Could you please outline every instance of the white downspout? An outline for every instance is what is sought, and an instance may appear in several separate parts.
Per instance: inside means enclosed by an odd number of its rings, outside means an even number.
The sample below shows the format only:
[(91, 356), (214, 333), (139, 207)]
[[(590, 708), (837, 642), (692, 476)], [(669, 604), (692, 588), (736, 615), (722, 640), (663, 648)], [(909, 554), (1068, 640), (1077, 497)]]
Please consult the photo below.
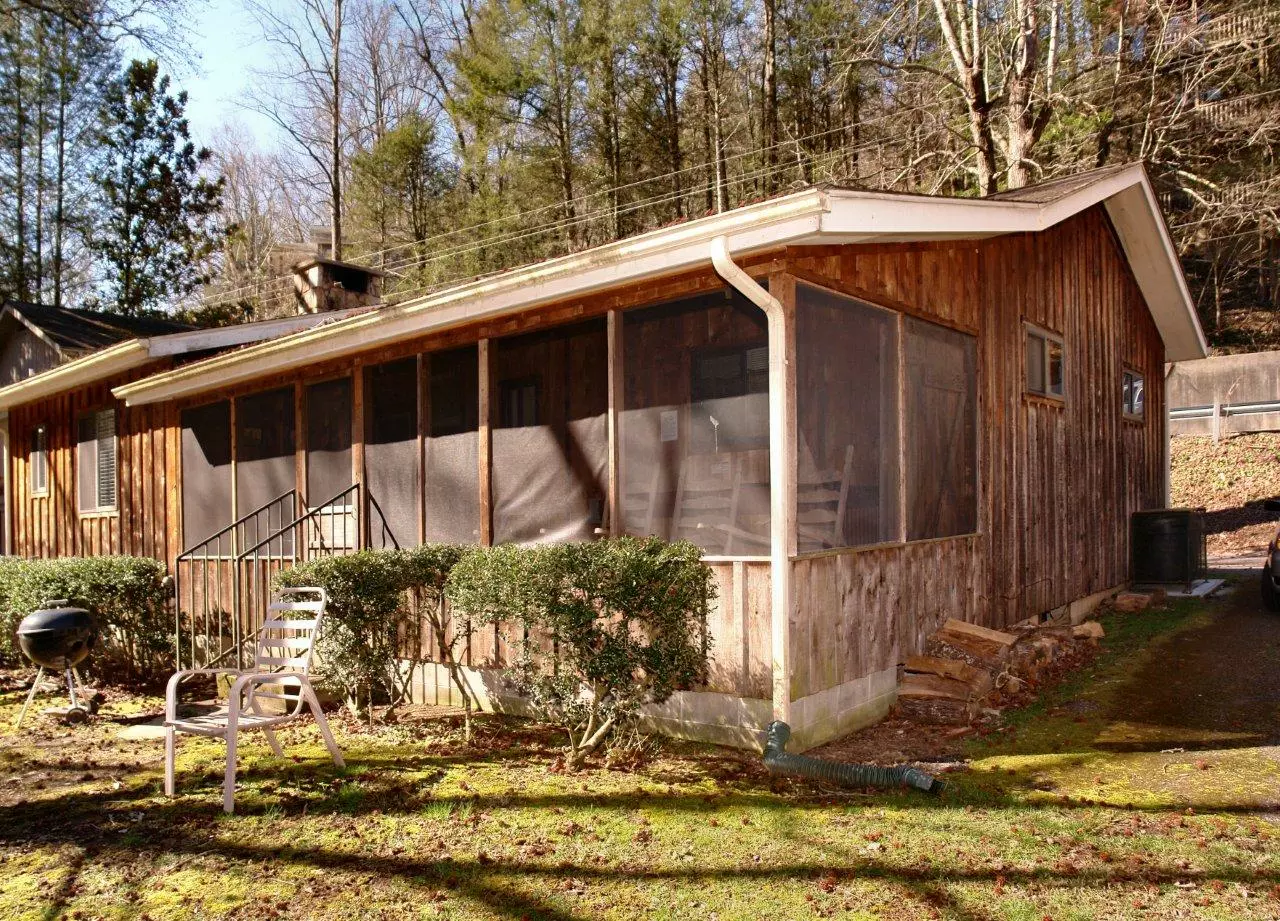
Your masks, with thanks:
[(710, 248), (713, 267), (722, 279), (766, 314), (769, 355), (769, 413), (771, 622), (773, 719), (791, 723), (791, 664), (789, 634), (791, 615), (789, 534), (791, 482), (791, 466), (788, 462), (786, 368), (791, 358), (787, 349), (785, 312), (781, 302), (732, 261), (724, 235), (712, 239)]

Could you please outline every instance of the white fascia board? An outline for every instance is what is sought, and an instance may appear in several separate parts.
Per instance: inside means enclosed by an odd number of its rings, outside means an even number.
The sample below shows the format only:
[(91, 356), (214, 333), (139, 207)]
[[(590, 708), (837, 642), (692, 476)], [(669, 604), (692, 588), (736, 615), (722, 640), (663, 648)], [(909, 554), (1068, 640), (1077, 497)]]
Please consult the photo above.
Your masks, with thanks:
[(831, 190), (831, 209), (822, 222), (823, 237), (861, 236), (869, 240), (895, 236), (922, 239), (930, 236), (968, 238), (1018, 232), (1033, 232), (1040, 229), (1041, 207), (1035, 204), (977, 199), (892, 195)]
[(828, 200), (821, 190), (808, 190), (795, 195), (657, 231), (592, 250), (483, 279), (413, 301), (356, 316), (278, 340), (212, 358), (116, 388), (113, 393), (131, 406), (184, 397), (250, 380), (268, 374), (360, 352), (376, 346), (526, 310), (543, 305), (708, 265), (710, 240), (725, 235), (731, 254), (741, 256), (797, 242), (817, 242)]
[(1165, 361), (1172, 362), (1201, 358), (1208, 354), (1208, 346), (1183, 274), (1177, 252), (1160, 212), (1152, 188), (1144, 181), (1108, 198), (1106, 207), (1132, 271), (1165, 344)]
[(132, 339), (90, 354), (0, 389), (0, 408), (4, 410), (98, 381), (103, 378), (144, 365), (152, 358), (145, 339)]

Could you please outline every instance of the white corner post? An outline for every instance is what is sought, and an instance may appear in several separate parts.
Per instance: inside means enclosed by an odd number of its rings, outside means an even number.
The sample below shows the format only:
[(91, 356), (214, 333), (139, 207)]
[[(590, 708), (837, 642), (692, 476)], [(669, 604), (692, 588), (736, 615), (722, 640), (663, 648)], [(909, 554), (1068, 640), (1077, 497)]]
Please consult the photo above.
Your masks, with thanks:
[(772, 686), (773, 719), (792, 723), (790, 628), (793, 610), (791, 587), (791, 548), (795, 503), (794, 460), (795, 452), (794, 319), (776, 295), (762, 286), (731, 259), (725, 236), (712, 239), (711, 256), (714, 269), (723, 280), (764, 312), (767, 320), (769, 359), (770, 539)]

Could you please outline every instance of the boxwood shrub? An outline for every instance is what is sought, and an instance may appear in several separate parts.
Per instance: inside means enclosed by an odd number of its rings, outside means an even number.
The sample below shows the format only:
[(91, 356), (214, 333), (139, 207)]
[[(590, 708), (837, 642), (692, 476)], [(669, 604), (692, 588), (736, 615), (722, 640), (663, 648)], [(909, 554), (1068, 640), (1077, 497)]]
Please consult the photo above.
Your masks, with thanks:
[(569, 767), (576, 767), (620, 725), (631, 723), (644, 705), (666, 701), (677, 690), (690, 688), (705, 680), (709, 657), (706, 617), (716, 586), (698, 548), (690, 543), (624, 537), (589, 543), (522, 547), (506, 546), (470, 552), (453, 567), (445, 589), (450, 603), (479, 623), (505, 623), (525, 628), (515, 632), (520, 655), (512, 673), (516, 686), (542, 718), (564, 728), (569, 738)]
[[(317, 651), (322, 664), (322, 677), (356, 712), (369, 713), (376, 701), (394, 705), (407, 697), (409, 677), (400, 660), (418, 658), (423, 622), (429, 626), (434, 636), (450, 635), (443, 588), (450, 569), (465, 552), (464, 548), (439, 544), (429, 544), (406, 550), (368, 550), (348, 555), (318, 559), (280, 573), (276, 578), (276, 586), (320, 586), (328, 592), (329, 604)], [(444, 664), (454, 670), (450, 644), (466, 638), (451, 636), (445, 644)]]
[(164, 564), (148, 557), (106, 556), (89, 558), (20, 559), (0, 557), (0, 621), (4, 622), (0, 644), (0, 659), (11, 665), (25, 663), (16, 641), (16, 630), (21, 619), (50, 599), (69, 599), (73, 605), (84, 607), (95, 616), (99, 629), (99, 646), (83, 668), (100, 678), (112, 681), (154, 682), (172, 672), (174, 635), (169, 603), (171, 591)]

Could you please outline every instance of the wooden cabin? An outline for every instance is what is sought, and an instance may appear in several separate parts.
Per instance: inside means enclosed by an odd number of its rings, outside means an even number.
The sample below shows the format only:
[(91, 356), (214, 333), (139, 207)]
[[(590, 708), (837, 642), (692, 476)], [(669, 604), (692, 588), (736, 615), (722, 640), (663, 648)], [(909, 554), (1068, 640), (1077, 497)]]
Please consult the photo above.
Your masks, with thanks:
[[(948, 616), (997, 627), (1087, 603), (1127, 584), (1129, 513), (1167, 503), (1165, 362), (1203, 356), (1206, 344), (1147, 174), (1140, 165), (1103, 170), (977, 201), (816, 187), (172, 367), (145, 369), (24, 402), (22, 390), (0, 390), (12, 445), (28, 445), (39, 424), (70, 424), (83, 404), (115, 408), (122, 428), (153, 445), (120, 471), (116, 530), (168, 535), (109, 545), (164, 557), (177, 574), (184, 661), (206, 661), (251, 628), (272, 571), (311, 555), (439, 540), (481, 544), (579, 540), (626, 533), (692, 540), (702, 548), (720, 589), (710, 621), (714, 665), (706, 688), (680, 694), (650, 716), (671, 733), (751, 746), (771, 718), (789, 721), (799, 746), (811, 746), (881, 717), (894, 701), (897, 667)], [(30, 492), (33, 456), (18, 449), (8, 463), (16, 551), (26, 554), (83, 552), (98, 545), (55, 537), (77, 513)], [(508, 652), (500, 631), (474, 635), (466, 659), (480, 682)], [(429, 701), (449, 693), (439, 669), (423, 668), (418, 690)], [(51, 491), (68, 490), (81, 474), (72, 455), (49, 476)]]

